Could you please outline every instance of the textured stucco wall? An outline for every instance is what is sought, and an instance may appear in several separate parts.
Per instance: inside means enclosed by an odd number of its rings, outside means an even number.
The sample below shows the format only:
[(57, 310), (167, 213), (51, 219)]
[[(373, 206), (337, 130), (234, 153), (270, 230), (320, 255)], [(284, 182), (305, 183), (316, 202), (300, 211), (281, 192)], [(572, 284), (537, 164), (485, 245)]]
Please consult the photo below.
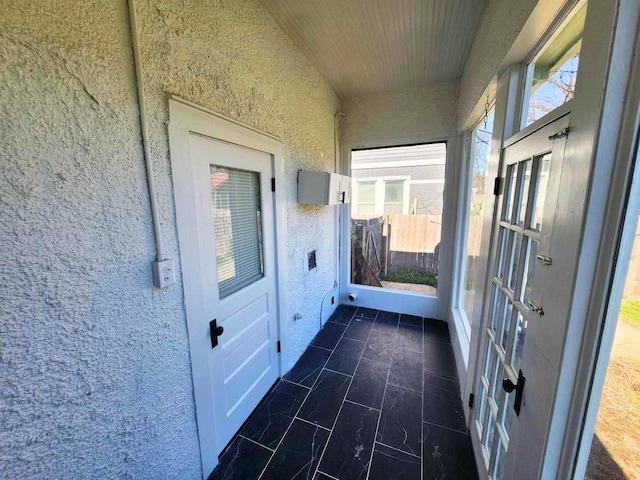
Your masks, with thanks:
[[(180, 284), (161, 291), (152, 288), (150, 267), (154, 248), (140, 137), (126, 2), (54, 0), (35, 2), (6, 0), (0, 22), (0, 272), (0, 478), (197, 478), (201, 475), (182, 288)], [(151, 137), (164, 239), (179, 268), (167, 133), (166, 92), (173, 93), (283, 138), (288, 205), (289, 307), (284, 324), (292, 341), (287, 367), (300, 354), (317, 329), (320, 298), (333, 285), (335, 213), (327, 207), (303, 207), (295, 204), (295, 172), (301, 168), (329, 171), (333, 166), (333, 113), (339, 109), (339, 99), (255, 1), (138, 1)], [(302, 268), (306, 251), (318, 248), (319, 269), (306, 275)], [(301, 312), (304, 318), (293, 324), (293, 312)]]
[(456, 110), (458, 91), (458, 84), (438, 84), (431, 86), (411, 89), (395, 92), (355, 97), (344, 102), (344, 111), (347, 116), (344, 122), (342, 137), (344, 147), (368, 147), (398, 145), (444, 139), (456, 133)]
[(524, 26), (539, 0), (490, 0), (485, 9), (482, 20), (473, 43), (460, 83), (460, 95), (458, 101), (458, 127), (460, 131), (482, 96)]

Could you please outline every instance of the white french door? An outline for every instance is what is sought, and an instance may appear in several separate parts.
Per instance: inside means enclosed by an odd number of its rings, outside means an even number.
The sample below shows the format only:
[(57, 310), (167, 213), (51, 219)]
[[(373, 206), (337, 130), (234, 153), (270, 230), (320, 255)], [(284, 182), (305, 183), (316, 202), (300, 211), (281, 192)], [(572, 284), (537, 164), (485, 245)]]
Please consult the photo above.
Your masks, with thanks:
[(563, 267), (563, 259), (554, 257), (554, 231), (564, 228), (554, 221), (563, 163), (568, 115), (503, 149), (501, 172), (501, 187), (492, 228), (494, 243), (489, 270), (491, 276), (484, 303), (484, 312), (474, 389), (476, 399), (471, 414), (470, 428), (480, 472), (494, 479), (537, 478), (545, 446), (566, 324), (565, 307), (570, 295), (555, 295), (571, 285), (572, 271)]

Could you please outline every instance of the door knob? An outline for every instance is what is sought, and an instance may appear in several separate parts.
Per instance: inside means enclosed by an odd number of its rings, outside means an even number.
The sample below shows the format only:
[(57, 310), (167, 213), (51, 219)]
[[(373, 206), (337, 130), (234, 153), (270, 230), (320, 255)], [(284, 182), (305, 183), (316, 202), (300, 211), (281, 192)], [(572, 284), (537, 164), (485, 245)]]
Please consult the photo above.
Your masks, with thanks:
[(221, 326), (217, 326), (217, 319), (213, 319), (215, 320), (210, 321), (209, 326), (210, 324), (210, 329), (211, 347), (214, 348), (218, 345), (218, 337), (223, 334), (224, 330), (225, 329)]
[(517, 416), (519, 416), (522, 400), (522, 398), (526, 377), (523, 375), (522, 370), (519, 370), (518, 379), (516, 385), (507, 377), (502, 380), (502, 386), (506, 393), (511, 393), (516, 390), (516, 396), (514, 400), (514, 410)]

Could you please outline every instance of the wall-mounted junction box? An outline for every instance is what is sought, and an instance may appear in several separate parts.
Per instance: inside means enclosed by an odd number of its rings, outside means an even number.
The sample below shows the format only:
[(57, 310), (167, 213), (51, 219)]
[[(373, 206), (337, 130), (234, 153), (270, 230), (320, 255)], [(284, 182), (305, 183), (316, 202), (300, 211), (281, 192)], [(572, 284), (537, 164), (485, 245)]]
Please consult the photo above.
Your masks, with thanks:
[(351, 181), (350, 177), (330, 172), (319, 172), (299, 171), (298, 176), (298, 203), (322, 205), (330, 205), (341, 204), (350, 202), (351, 187)]

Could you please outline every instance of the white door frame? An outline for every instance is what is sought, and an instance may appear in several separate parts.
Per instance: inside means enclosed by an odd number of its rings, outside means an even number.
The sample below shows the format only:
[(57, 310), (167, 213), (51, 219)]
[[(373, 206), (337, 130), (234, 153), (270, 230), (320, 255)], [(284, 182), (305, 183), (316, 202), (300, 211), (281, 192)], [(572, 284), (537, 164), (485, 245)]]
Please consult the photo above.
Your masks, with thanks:
[[(179, 248), (197, 252), (197, 237), (195, 229), (195, 209), (191, 184), (190, 167), (185, 168), (189, 163), (189, 135), (194, 133), (266, 153), (271, 155), (276, 183), (280, 183), (284, 177), (284, 164), (282, 156), (282, 142), (276, 137), (175, 96), (169, 96), (169, 122), (168, 129), (177, 225), (179, 234)], [(205, 349), (191, 347), (190, 352), (203, 479), (207, 477), (218, 463), (218, 455), (226, 445), (216, 445), (215, 437), (214, 404), (211, 395), (212, 388)], [(286, 201), (283, 188), (275, 191), (274, 208), (276, 295), (277, 301), (276, 312), (278, 336), (281, 342), (283, 352), (287, 351), (288, 337), (286, 330), (282, 328), (283, 312), (287, 312), (286, 283)], [(203, 338), (194, 338), (197, 327), (194, 322), (198, 316), (194, 302), (185, 302), (186, 315), (190, 346), (199, 344)], [(182, 282), (185, 297), (197, 298), (202, 294), (189, 282)], [(191, 274), (196, 267), (191, 265), (181, 256), (182, 278)], [(280, 355), (278, 375), (282, 376), (282, 365), (286, 364)], [(180, 235), (180, 233), (193, 231), (193, 236)]]
[[(458, 207), (457, 187), (459, 175), (462, 146), (462, 135), (453, 135), (446, 137), (429, 138), (424, 140), (410, 141), (411, 145), (435, 143), (446, 143), (446, 158), (443, 206), (442, 239), (448, 240), (441, 243), (439, 274), (438, 283), (446, 286), (438, 291), (438, 297), (403, 291), (352, 284), (350, 276), (351, 254), (351, 227), (350, 204), (341, 205), (341, 234), (340, 303), (422, 316), (446, 321), (446, 313), (451, 297), (450, 285), (454, 251), (453, 247), (456, 217), (455, 213)], [(347, 145), (343, 148), (343, 174), (350, 175), (351, 155), (352, 150), (406, 146), (407, 143), (392, 143), (387, 144)], [(349, 297), (352, 292), (357, 296), (354, 302)]]

